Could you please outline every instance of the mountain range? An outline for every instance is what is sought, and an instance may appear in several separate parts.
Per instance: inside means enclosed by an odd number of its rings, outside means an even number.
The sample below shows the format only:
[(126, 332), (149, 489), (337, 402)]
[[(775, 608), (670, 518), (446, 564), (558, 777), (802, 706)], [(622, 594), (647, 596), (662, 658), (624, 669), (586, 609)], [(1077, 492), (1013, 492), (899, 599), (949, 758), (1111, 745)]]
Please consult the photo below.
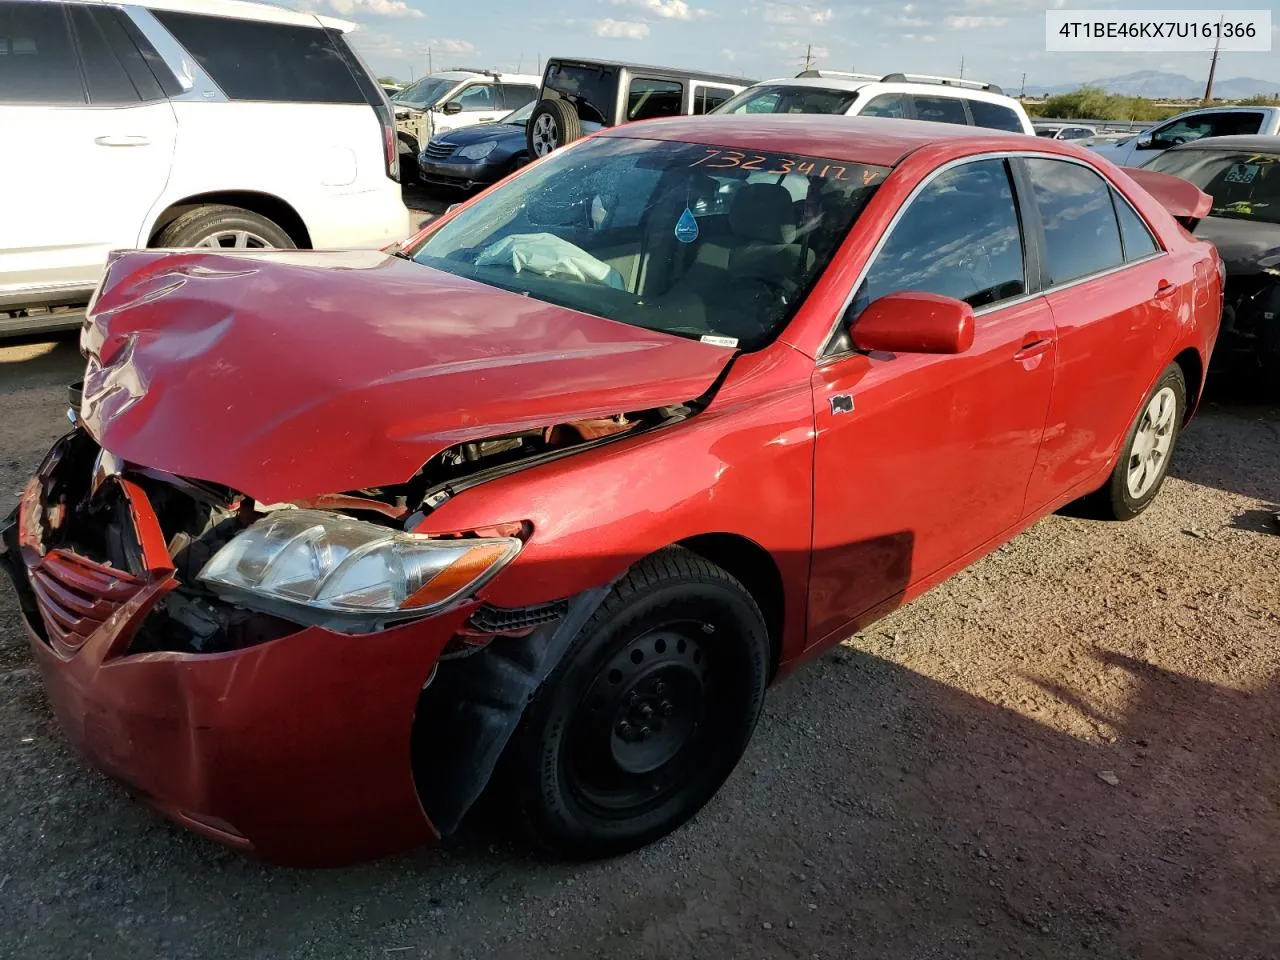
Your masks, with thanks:
[[(1047, 86), (1027, 85), (1025, 93), (1029, 96), (1045, 96), (1071, 92), (1083, 86), (1097, 86), (1111, 93), (1145, 97), (1151, 99), (1198, 99), (1204, 94), (1205, 78), (1194, 79), (1178, 74), (1149, 70), (1145, 70), (1114, 77), (1093, 80), (1082, 83), (1070, 83)], [(1245, 99), (1259, 94), (1276, 95), (1280, 92), (1280, 81), (1243, 77), (1227, 79), (1219, 77), (1214, 84), (1213, 93), (1215, 98), (1232, 99)], [(1010, 92), (1018, 92), (1019, 84), (1004, 88)]]

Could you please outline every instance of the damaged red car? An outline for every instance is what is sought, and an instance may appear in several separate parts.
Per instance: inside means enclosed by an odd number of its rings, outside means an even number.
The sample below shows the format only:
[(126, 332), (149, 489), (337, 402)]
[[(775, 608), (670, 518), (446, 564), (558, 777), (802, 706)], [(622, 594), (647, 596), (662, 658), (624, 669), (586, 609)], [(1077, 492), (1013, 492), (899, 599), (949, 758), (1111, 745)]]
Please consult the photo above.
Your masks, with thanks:
[(1116, 518), (1138, 515), (1159, 492), (1181, 428), (1195, 408), (1217, 329), (1223, 291), (1218, 255), (1184, 228), (1208, 210), (1208, 198), (1182, 180), (1126, 173), (1070, 145), (931, 124), (856, 118), (748, 116), (666, 119), (604, 131), (554, 154), (441, 218), (395, 252), (138, 251), (114, 255), (81, 334), (88, 367), (74, 427), (49, 453), (4, 529), (5, 553), (50, 702), (66, 735), (89, 759), (174, 820), (226, 843), (287, 864), (335, 864), (376, 856), (452, 832), (486, 788), (549, 850), (568, 857), (610, 855), (661, 837), (701, 809), (730, 774), (752, 735), (767, 684), (801, 660), (902, 604), (1068, 502), (1086, 496)]

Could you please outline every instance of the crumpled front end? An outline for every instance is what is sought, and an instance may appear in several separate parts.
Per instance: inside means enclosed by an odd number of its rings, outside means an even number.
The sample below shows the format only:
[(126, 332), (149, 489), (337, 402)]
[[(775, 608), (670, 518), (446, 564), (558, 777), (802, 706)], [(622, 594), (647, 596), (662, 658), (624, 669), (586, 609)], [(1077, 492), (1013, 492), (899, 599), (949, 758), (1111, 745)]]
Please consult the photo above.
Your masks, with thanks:
[(468, 617), (466, 608), (368, 634), (341, 633), (235, 608), (194, 588), (192, 571), (217, 544), (222, 517), (212, 491), (145, 474), (120, 475), (87, 434), (78, 430), (58, 442), (26, 489), (4, 532), (5, 564), (13, 578), (52, 708), (67, 736), (97, 767), (123, 781), (166, 815), (206, 835), (281, 863), (327, 865), (364, 859), (426, 841), (436, 834), (418, 798), (411, 761), (411, 733), (419, 699), (442, 649)]

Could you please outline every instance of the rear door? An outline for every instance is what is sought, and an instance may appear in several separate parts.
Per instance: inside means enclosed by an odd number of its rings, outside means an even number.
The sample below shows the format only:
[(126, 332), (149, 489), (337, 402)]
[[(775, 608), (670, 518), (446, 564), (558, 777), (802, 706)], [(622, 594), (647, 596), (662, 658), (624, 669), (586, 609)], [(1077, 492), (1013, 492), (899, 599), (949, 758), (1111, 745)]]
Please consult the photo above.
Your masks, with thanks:
[(38, 300), (46, 293), (92, 287), (98, 280), (110, 249), (135, 246), (146, 215), (168, 179), (176, 126), (173, 112), (158, 81), (114, 8), (0, 0), (0, 128), (3, 132), (3, 179), (11, 186), (0, 222), (0, 289)]
[(1163, 332), (1176, 328), (1179, 309), (1189, 307), (1187, 287), (1141, 217), (1104, 178), (1087, 165), (1063, 159), (1030, 158), (1020, 161), (1035, 201), (1031, 215), (1039, 221), (1042, 240), (1041, 282), (1058, 330), (1058, 367), (1045, 433), (1028, 496), (1028, 510), (1036, 510), (1104, 474), (1155, 374), (1169, 361)]

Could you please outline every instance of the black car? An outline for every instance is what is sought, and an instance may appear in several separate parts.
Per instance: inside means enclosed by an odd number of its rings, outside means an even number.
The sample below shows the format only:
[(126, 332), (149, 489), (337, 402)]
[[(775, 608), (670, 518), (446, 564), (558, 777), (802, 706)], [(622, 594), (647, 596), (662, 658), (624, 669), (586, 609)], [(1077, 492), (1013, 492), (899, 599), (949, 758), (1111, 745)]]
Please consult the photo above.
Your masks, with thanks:
[(491, 185), (528, 161), (525, 129), (535, 104), (531, 102), (495, 122), (478, 124), (457, 129), (432, 139), (418, 156), (419, 180), (425, 183), (448, 186), (467, 190)]
[(1213, 197), (1212, 213), (1197, 225), (1195, 234), (1215, 244), (1226, 266), (1227, 276), (1222, 326), (1214, 359), (1225, 362), (1242, 361), (1245, 367), (1262, 374), (1274, 391), (1280, 383), (1280, 136), (1230, 136), (1200, 139), (1169, 149), (1143, 167), (1182, 177)]

